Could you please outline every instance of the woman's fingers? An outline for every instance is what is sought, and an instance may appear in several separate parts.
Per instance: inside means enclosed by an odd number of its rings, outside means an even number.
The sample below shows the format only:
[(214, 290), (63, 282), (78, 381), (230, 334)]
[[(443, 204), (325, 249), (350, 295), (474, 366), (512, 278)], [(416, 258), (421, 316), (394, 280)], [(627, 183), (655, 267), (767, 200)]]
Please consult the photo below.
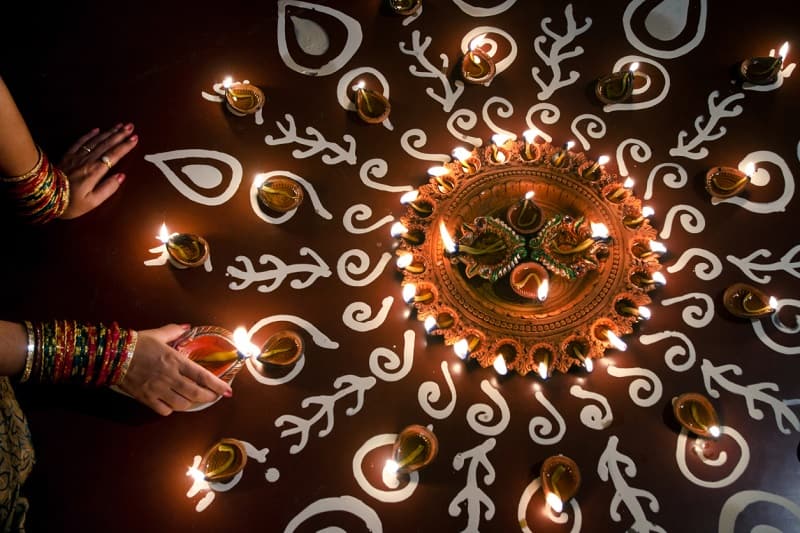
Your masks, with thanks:
[(84, 146), (91, 151), (91, 145), (90, 140), (94, 138), (99, 132), (99, 128), (93, 128), (91, 131), (81, 137), (68, 149), (67, 154), (76, 154), (82, 151), (87, 151), (83, 149)]

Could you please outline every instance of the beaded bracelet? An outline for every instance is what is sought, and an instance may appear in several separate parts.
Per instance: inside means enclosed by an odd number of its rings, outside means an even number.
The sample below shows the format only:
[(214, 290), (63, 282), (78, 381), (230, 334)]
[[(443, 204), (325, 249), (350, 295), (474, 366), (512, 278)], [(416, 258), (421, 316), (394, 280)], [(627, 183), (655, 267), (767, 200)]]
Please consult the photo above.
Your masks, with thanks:
[(62, 215), (68, 206), (70, 192), (68, 178), (61, 170), (52, 165), (44, 152), (37, 146), (38, 159), (34, 167), (23, 175), (4, 178), (0, 181), (6, 190), (7, 195), (14, 203), (18, 216), (26, 222), (33, 224), (44, 224)]
[(92, 325), (63, 320), (54, 320), (45, 322), (25, 322), (28, 343), (25, 366), (20, 382), (33, 381), (41, 383), (73, 383), (94, 386), (109, 386), (119, 384), (125, 378), (135, 351), (138, 335), (135, 330), (120, 328), (115, 321), (107, 327), (103, 324)]

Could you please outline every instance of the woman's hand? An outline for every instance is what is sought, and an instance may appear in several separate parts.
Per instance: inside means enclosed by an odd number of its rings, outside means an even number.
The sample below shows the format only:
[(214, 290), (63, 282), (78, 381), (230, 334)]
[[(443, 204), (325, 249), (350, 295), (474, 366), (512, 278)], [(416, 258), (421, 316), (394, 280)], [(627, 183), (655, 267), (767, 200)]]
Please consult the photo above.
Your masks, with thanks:
[(119, 388), (165, 417), (173, 412), (186, 410), (194, 404), (211, 402), (221, 395), (227, 397), (232, 396), (232, 390), (229, 385), (201, 366), (167, 345), (186, 331), (184, 327), (172, 324), (156, 329), (139, 331), (134, 356)]
[(131, 123), (125, 125), (119, 124), (113, 128), (103, 132), (96, 128), (80, 138), (67, 152), (58, 166), (68, 177), (70, 184), (70, 198), (68, 207), (60, 218), (68, 219), (79, 217), (98, 206), (114, 193), (125, 179), (125, 174), (119, 172), (106, 177), (112, 167), (137, 144), (139, 136), (132, 134), (134, 127)]

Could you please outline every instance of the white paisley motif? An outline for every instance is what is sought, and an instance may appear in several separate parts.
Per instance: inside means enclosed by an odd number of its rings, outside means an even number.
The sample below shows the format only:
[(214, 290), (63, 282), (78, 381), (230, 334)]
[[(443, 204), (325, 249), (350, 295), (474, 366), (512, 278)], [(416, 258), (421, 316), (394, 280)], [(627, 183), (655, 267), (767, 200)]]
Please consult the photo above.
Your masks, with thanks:
[(476, 17), (487, 17), (500, 14), (506, 11), (515, 4), (517, 0), (505, 0), (498, 5), (493, 7), (479, 7), (471, 5), (464, 0), (453, 0), (453, 3), (469, 16)]
[(696, 208), (690, 205), (684, 204), (678, 204), (671, 207), (664, 219), (664, 226), (660, 234), (661, 239), (667, 239), (671, 236), (673, 220), (676, 215), (684, 210), (684, 213), (680, 215), (679, 220), (683, 228), (689, 233), (696, 234), (702, 232), (705, 228), (705, 219), (702, 213)]
[(572, 385), (569, 391), (571, 395), (580, 399), (587, 399), (597, 401), (601, 406), (593, 405), (587, 405), (582, 408), (580, 414), (580, 419), (583, 424), (591, 429), (602, 430), (609, 427), (613, 421), (613, 417), (610, 405), (606, 397), (600, 394), (583, 389), (580, 385)]
[[(703, 39), (705, 32), (707, 13), (707, 0), (696, 0), (699, 4), (699, 11), (697, 23), (697, 30), (690, 41), (674, 49), (659, 49), (648, 46), (638, 37), (630, 25), (635, 13), (648, 0), (632, 0), (628, 5), (623, 15), (623, 24), (626, 37), (630, 44), (642, 52), (652, 56), (664, 59), (672, 59), (684, 55), (696, 47)], [(674, 26), (685, 27), (687, 23), (685, 19), (686, 10), (682, 10), (684, 21), (674, 20), (668, 21)], [(667, 32), (671, 35), (678, 35), (682, 32), (676, 33), (676, 29), (670, 27), (669, 31), (663, 28), (661, 37), (667, 36)], [(658, 32), (657, 26), (645, 23), (648, 32)], [(666, 6), (669, 2), (660, 2), (659, 6)], [(666, 10), (662, 14), (667, 15)], [(660, 39), (662, 43), (666, 39)]]
[[(771, 320), (776, 329), (786, 334), (795, 335), (800, 332), (800, 314), (795, 313), (794, 317), (795, 323), (793, 326), (788, 326), (782, 322), (781, 316), (786, 314), (781, 310), (785, 307), (790, 306), (800, 310), (800, 300), (792, 299), (777, 299), (775, 310), (771, 317)], [(800, 354), (800, 346), (786, 346), (773, 341), (766, 332), (763, 325), (760, 320), (752, 319), (751, 323), (757, 336), (761, 342), (776, 352), (789, 355), (796, 355)]]
[(334, 217), (323, 205), (314, 187), (309, 181), (302, 177), (289, 171), (280, 170), (276, 170), (265, 173), (259, 174), (250, 187), (250, 202), (253, 212), (261, 219), (271, 224), (281, 224), (292, 218), (299, 208), (292, 209), (277, 217), (273, 217), (265, 213), (260, 204), (258, 198), (258, 188), (266, 180), (271, 177), (288, 177), (302, 185), (305, 190), (305, 194), (309, 197), (316, 213), (324, 219), (330, 220)]
[[(642, 376), (632, 381), (629, 387), (629, 394), (633, 402), (640, 407), (649, 407), (657, 403), (661, 398), (663, 389), (661, 381), (655, 373), (645, 368), (623, 368), (612, 365), (608, 365), (607, 370), (609, 375), (617, 377)], [(650, 392), (649, 396), (642, 396), (640, 392)]]
[(368, 304), (364, 302), (353, 302), (347, 306), (343, 313), (342, 319), (345, 325), (355, 331), (363, 332), (374, 330), (383, 324), (392, 306), (394, 299), (392, 296), (388, 296), (383, 299), (379, 312), (371, 320), (372, 310)]
[[(645, 109), (656, 106), (666, 98), (670, 88), (670, 78), (666, 69), (659, 63), (649, 58), (636, 55), (628, 55), (621, 58), (616, 62), (613, 68), (613, 72), (619, 72), (624, 66), (636, 61), (641, 64), (648, 64), (656, 67), (663, 79), (663, 86), (660, 92), (655, 96), (648, 100), (640, 100), (638, 97), (636, 102), (630, 103), (621, 103), (607, 104), (603, 106), (603, 111), (607, 113), (618, 111), (629, 111)], [(636, 96), (644, 94), (650, 89), (652, 82), (649, 76), (637, 70), (633, 75), (637, 78), (643, 78), (644, 80), (642, 87), (638, 87), (633, 90), (632, 94)]]
[(700, 279), (706, 281), (713, 280), (721, 274), (723, 269), (721, 260), (712, 252), (701, 248), (690, 248), (685, 251), (677, 261), (665, 269), (672, 274), (681, 271), (689, 262), (693, 257), (700, 257), (706, 260), (707, 262), (698, 263), (693, 270), (694, 274)]
[[(154, 164), (180, 193), (190, 200), (199, 204), (210, 206), (220, 205), (228, 201), (237, 191), (241, 183), (243, 173), (241, 163), (235, 158), (223, 152), (200, 149), (184, 149), (152, 154), (144, 155), (145, 160)], [(231, 173), (229, 184), (222, 192), (215, 196), (207, 196), (186, 185), (175, 173), (167, 163), (167, 161), (192, 158), (216, 160), (230, 167)], [(185, 166), (181, 169), (197, 188), (205, 190), (215, 190), (224, 180), (217, 168), (209, 165), (190, 164)]]
[[(384, 75), (379, 71), (371, 67), (360, 67), (349, 71), (342, 76), (339, 81), (337, 87), (337, 98), (339, 103), (342, 108), (348, 111), (356, 111), (356, 106), (353, 100), (350, 96), (352, 93), (352, 87), (360, 81), (359, 77), (363, 74), (369, 74), (375, 77), (379, 82), (381, 86), (380, 92), (386, 99), (390, 99), (390, 90), (388, 82)], [(381, 124), (389, 130), (393, 130), (393, 125), (387, 117)], [(374, 90), (376, 89), (370, 86), (370, 89)]]
[(441, 409), (435, 409), (431, 403), (439, 401), (441, 394), (441, 387), (434, 381), (427, 381), (421, 384), (418, 390), (418, 402), (425, 413), (436, 419), (444, 419), (450, 416), (455, 408), (456, 400), (456, 392), (452, 377), (449, 370), (449, 366), (446, 361), (442, 361), (440, 366), (451, 396), (450, 402)]
[[(800, 528), (800, 505), (782, 496), (758, 490), (745, 490), (732, 495), (725, 503), (720, 512), (718, 533), (733, 533), (736, 528), (736, 521), (738, 517), (744, 510), (749, 505), (754, 503), (763, 502), (779, 505), (794, 515), (798, 520), (796, 527)], [(760, 525), (753, 528), (750, 532), (768, 533), (772, 531), (777, 532), (780, 530), (764, 525)]]
[(540, 445), (551, 445), (556, 444), (562, 440), (566, 430), (566, 425), (564, 419), (553, 405), (544, 395), (541, 391), (535, 391), (535, 397), (545, 408), (552, 416), (558, 426), (558, 430), (554, 432), (554, 427), (552, 422), (547, 418), (543, 416), (536, 416), (531, 419), (529, 423), (529, 433), (533, 441)]
[[(334, 513), (345, 512), (354, 515), (362, 520), (367, 530), (372, 533), (383, 533), (382, 524), (379, 515), (370, 507), (360, 500), (351, 496), (346, 495), (338, 497), (330, 497), (317, 500), (305, 508), (288, 523), (283, 533), (295, 533), (305, 521), (314, 516), (326, 513)], [(320, 533), (324, 532), (331, 533), (343, 532), (344, 530), (332, 527), (318, 530)]]
[(410, 372), (413, 365), (415, 338), (415, 332), (409, 329), (404, 332), (404, 339), (403, 356), (402, 361), (395, 352), (387, 348), (379, 347), (373, 350), (370, 355), (369, 364), (371, 372), (380, 379), (387, 382), (395, 382), (405, 377)]
[(493, 401), (500, 412), (500, 418), (493, 426), (488, 425), (494, 420), (494, 412), (491, 406), (481, 403), (474, 404), (469, 407), (466, 415), (467, 423), (476, 433), (487, 436), (495, 436), (501, 434), (507, 427), (510, 420), (510, 411), (506, 401), (497, 389), (492, 386), (488, 380), (481, 381), (481, 388), (486, 395)]
[(356, 249), (352, 249), (343, 253), (337, 262), (337, 272), (341, 281), (350, 286), (367, 286), (377, 279), (392, 259), (392, 255), (388, 252), (384, 252), (375, 267), (372, 273), (359, 280), (352, 278), (350, 274), (360, 275), (365, 273), (369, 267), (370, 263), (370, 259), (367, 253), (361, 250)]
[[(461, 48), (462, 54), (466, 53), (469, 49), (470, 44), (476, 37), (483, 36), (481, 46), (495, 62), (496, 75), (498, 75), (507, 69), (517, 57), (517, 46), (516, 42), (510, 34), (499, 28), (492, 26), (479, 26), (466, 33), (462, 39), (461, 44)], [(509, 47), (509, 52), (507, 56), (498, 61), (495, 55), (498, 47), (492, 35), (501, 35), (507, 40)], [(483, 84), (487, 86), (490, 85), (491, 81)]]
[(582, 135), (578, 129), (578, 124), (583, 121), (587, 121), (588, 123), (586, 130), (588, 136), (595, 139), (599, 139), (606, 135), (606, 126), (602, 119), (595, 115), (587, 113), (577, 116), (573, 121), (570, 127), (572, 132), (581, 144), (584, 150), (588, 150), (591, 145), (586, 138)]

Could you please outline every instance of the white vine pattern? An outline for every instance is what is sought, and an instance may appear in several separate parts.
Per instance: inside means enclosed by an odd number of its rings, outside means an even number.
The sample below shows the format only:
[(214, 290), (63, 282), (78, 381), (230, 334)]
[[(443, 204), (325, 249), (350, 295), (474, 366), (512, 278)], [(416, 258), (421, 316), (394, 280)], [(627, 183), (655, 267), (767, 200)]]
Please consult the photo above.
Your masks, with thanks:
[[(794, 316), (795, 324), (792, 326), (788, 326), (782, 322), (781, 316), (784, 315), (783, 308), (790, 306), (800, 310), (800, 300), (792, 299), (784, 299), (776, 298), (775, 312), (771, 316), (773, 325), (780, 331), (786, 334), (795, 335), (800, 332), (800, 315), (795, 312)], [(800, 346), (786, 346), (773, 341), (766, 332), (763, 325), (760, 320), (752, 319), (751, 323), (759, 340), (771, 349), (779, 353), (790, 355), (796, 355), (800, 354)]]
[(412, 129), (405, 132), (401, 138), (401, 147), (411, 156), (421, 160), (430, 161), (435, 161), (445, 163), (451, 161), (451, 156), (447, 154), (433, 154), (420, 152), (416, 149), (423, 147), (427, 142), (427, 135), (422, 129)]
[(652, 157), (652, 152), (649, 146), (644, 142), (638, 139), (632, 138), (627, 138), (618, 145), (616, 152), (616, 158), (619, 171), (619, 175), (624, 177), (629, 175), (627, 166), (624, 155), (626, 149), (630, 144), (630, 154), (632, 159), (637, 162), (642, 163), (647, 161)]
[(800, 243), (789, 249), (779, 260), (772, 263), (759, 263), (755, 261), (760, 258), (768, 259), (773, 253), (767, 249), (758, 249), (742, 259), (732, 255), (728, 255), (726, 259), (735, 265), (749, 278), (758, 283), (766, 284), (770, 282), (773, 276), (768, 275), (759, 275), (755, 272), (773, 272), (782, 271), (796, 278), (800, 278)]
[(371, 273), (362, 279), (358, 280), (354, 279), (350, 274), (359, 275), (364, 274), (370, 266), (370, 259), (366, 252), (356, 249), (352, 249), (343, 253), (337, 262), (337, 272), (341, 281), (347, 285), (360, 287), (369, 285), (379, 277), (392, 258), (391, 254), (387, 252), (383, 253), (380, 259)]
[(688, 132), (681, 130), (678, 135), (677, 146), (669, 150), (669, 154), (674, 157), (683, 157), (696, 160), (705, 158), (708, 154), (708, 149), (701, 144), (719, 139), (726, 134), (727, 130), (722, 124), (717, 128), (719, 121), (724, 118), (735, 117), (742, 113), (742, 108), (739, 104), (728, 109), (729, 105), (745, 97), (744, 93), (734, 93), (717, 103), (715, 102), (720, 95), (716, 90), (710, 93), (708, 97), (708, 107), (709, 115), (708, 120), (702, 114), (696, 118), (694, 124), (696, 135), (687, 143)]
[(469, 450), (458, 453), (453, 460), (453, 467), (459, 472), (468, 463), (466, 486), (451, 500), (448, 509), (450, 516), (455, 517), (460, 516), (462, 511), (461, 504), (466, 504), (468, 522), (463, 531), (478, 532), (481, 518), (481, 508), (486, 507), (483, 515), (486, 520), (491, 520), (495, 512), (495, 505), (489, 496), (478, 485), (478, 470), (481, 466), (486, 472), (482, 477), (483, 482), (487, 485), (493, 484), (495, 479), (495, 470), (488, 458), (488, 453), (496, 446), (496, 440), (490, 437), (481, 444)]
[(560, 111), (558, 107), (550, 103), (544, 102), (540, 102), (530, 107), (526, 115), (526, 123), (529, 129), (535, 129), (542, 138), (547, 142), (552, 142), (553, 138), (548, 134), (540, 129), (533, 120), (533, 116), (538, 113), (540, 116), (541, 122), (547, 124), (554, 124), (560, 119)]
[(374, 158), (363, 163), (360, 169), (359, 174), (361, 180), (363, 184), (370, 188), (386, 192), (397, 193), (413, 190), (413, 187), (406, 185), (395, 186), (385, 185), (375, 181), (370, 177), (381, 178), (385, 177), (388, 171), (388, 165), (384, 159)]
[(591, 429), (600, 430), (608, 428), (613, 421), (613, 417), (610, 405), (607, 399), (603, 395), (583, 389), (580, 385), (572, 385), (569, 390), (570, 394), (580, 399), (597, 401), (601, 406), (593, 405), (587, 405), (582, 408), (580, 414), (580, 419), (583, 424)]
[(494, 133), (507, 135), (510, 139), (514, 140), (518, 137), (514, 132), (501, 128), (491, 119), (490, 112), (493, 105), (497, 105), (497, 116), (501, 118), (510, 118), (514, 112), (513, 104), (508, 99), (495, 96), (488, 99), (485, 103), (482, 110), (482, 116), (485, 123)]
[[(577, 45), (570, 50), (561, 52), (564, 48), (572, 43), (576, 37), (587, 31), (593, 21), (587, 17), (582, 26), (578, 27), (574, 18), (572, 4), (568, 4), (564, 12), (567, 24), (566, 32), (561, 36), (549, 28), (552, 20), (549, 16), (541, 20), (541, 27), (544, 34), (536, 37), (534, 41), (534, 48), (536, 53), (551, 70), (552, 77), (548, 83), (539, 74), (542, 70), (538, 67), (533, 67), (531, 72), (534, 79), (541, 89), (536, 97), (541, 100), (546, 100), (561, 88), (573, 84), (579, 79), (580, 75), (577, 71), (572, 70), (567, 78), (562, 78), (561, 62), (581, 55), (584, 51), (582, 47)], [(542, 47), (549, 39), (553, 39), (549, 52), (545, 52)]]
[(324, 164), (333, 165), (345, 162), (351, 165), (355, 165), (357, 160), (355, 152), (356, 142), (352, 135), (347, 134), (342, 137), (346, 147), (326, 140), (322, 133), (310, 126), (306, 128), (305, 133), (310, 137), (302, 137), (298, 135), (294, 117), (288, 113), (284, 115), (286, 125), (276, 120), (276, 125), (283, 135), (281, 138), (268, 135), (263, 139), (267, 145), (274, 146), (296, 143), (307, 148), (303, 149), (297, 148), (291, 152), (296, 159), (303, 159), (322, 153), (321, 158)]
[(268, 254), (262, 254), (257, 262), (262, 266), (273, 266), (260, 271), (256, 270), (251, 259), (246, 256), (238, 256), (234, 259), (243, 265), (243, 270), (232, 265), (227, 267), (227, 274), (241, 282), (231, 282), (228, 287), (232, 290), (242, 290), (254, 283), (259, 283), (257, 291), (264, 293), (276, 290), (288, 276), (305, 273), (309, 275), (304, 279), (293, 279), (289, 282), (291, 287), (298, 290), (309, 287), (319, 278), (331, 277), (332, 273), (326, 262), (313, 250), (303, 246), (299, 251), (299, 256), (311, 256), (316, 263), (300, 263), (289, 265), (274, 255)]
[[(696, 361), (696, 354), (694, 346), (692, 342), (683, 332), (666, 330), (655, 334), (641, 335), (639, 339), (640, 343), (647, 345), (656, 343), (669, 338), (676, 338), (681, 340), (686, 346), (675, 345), (668, 348), (664, 355), (665, 362), (670, 369), (676, 372), (684, 372), (690, 369)], [(675, 361), (677, 357), (686, 357), (685, 361), (678, 363)]]
[(685, 204), (678, 204), (671, 207), (664, 219), (663, 228), (659, 235), (663, 239), (667, 239), (671, 236), (672, 230), (673, 220), (677, 214), (683, 212), (679, 217), (680, 225), (689, 233), (696, 234), (702, 232), (705, 228), (706, 223), (703, 214), (695, 207)]
[(588, 136), (594, 139), (599, 139), (606, 135), (606, 125), (600, 117), (587, 113), (578, 116), (574, 119), (570, 127), (572, 132), (581, 144), (584, 150), (588, 150), (591, 145), (584, 135), (582, 135), (578, 128), (578, 124), (584, 121), (588, 122), (586, 129), (586, 132)]
[[(744, 472), (748, 466), (750, 457), (749, 446), (741, 434), (731, 426), (720, 426), (722, 435), (733, 440), (738, 444), (740, 451), (740, 458), (726, 477), (715, 481), (706, 481), (695, 476), (689, 469), (686, 460), (686, 450), (688, 438), (688, 431), (683, 427), (677, 439), (676, 450), (676, 461), (679, 469), (685, 478), (696, 485), (706, 488), (719, 488), (728, 486), (735, 482)], [(707, 460), (701, 450), (697, 454), (703, 463), (710, 466), (718, 467), (727, 463), (728, 456), (726, 450), (721, 450), (716, 461)]]
[(386, 319), (394, 301), (393, 296), (387, 296), (382, 300), (381, 307), (377, 314), (372, 319), (372, 310), (368, 304), (364, 302), (353, 302), (347, 306), (343, 313), (342, 318), (344, 324), (351, 329), (355, 331), (364, 332), (373, 330), (381, 326)]
[(653, 196), (653, 183), (657, 175), (662, 169), (671, 167), (677, 170), (677, 175), (673, 172), (666, 172), (663, 176), (663, 182), (668, 187), (674, 189), (682, 188), (688, 184), (688, 175), (686, 170), (680, 164), (668, 162), (659, 164), (652, 169), (648, 177), (645, 191), (643, 195), (643, 200), (650, 200)]
[(447, 124), (448, 131), (457, 139), (477, 147), (483, 145), (483, 139), (479, 137), (467, 135), (458, 129), (471, 130), (477, 125), (477, 115), (474, 111), (467, 109), (458, 109), (452, 113), (448, 119)]
[[(640, 376), (639, 378), (632, 381), (629, 387), (629, 394), (633, 402), (640, 407), (649, 407), (656, 404), (661, 398), (663, 390), (661, 381), (655, 373), (648, 369), (636, 367), (630, 368), (622, 368), (615, 365), (608, 365), (607, 370), (608, 374), (614, 377), (621, 377)], [(642, 392), (649, 392), (649, 396), (642, 396)]]
[(353, 224), (353, 220), (364, 221), (368, 220), (372, 215), (372, 210), (367, 204), (355, 204), (346, 210), (342, 220), (343, 225), (348, 232), (354, 234), (365, 234), (373, 231), (393, 222), (395, 218), (391, 215), (387, 215), (383, 217), (376, 222), (369, 226), (364, 228), (358, 228)]
[(428, 59), (425, 54), (432, 41), (431, 36), (427, 36), (421, 42), (419, 30), (413, 30), (411, 37), (411, 47), (407, 46), (405, 42), (399, 42), (400, 51), (404, 54), (415, 57), (423, 70), (418, 69), (416, 65), (409, 65), (409, 72), (414, 76), (422, 78), (431, 78), (439, 80), (442, 86), (443, 94), (439, 94), (431, 87), (426, 88), (426, 93), (434, 100), (441, 104), (445, 112), (450, 112), (465, 88), (462, 80), (454, 80), (452, 87), (446, 73), (449, 66), (449, 58), (445, 53), (440, 53), (441, 69), (434, 66)]

